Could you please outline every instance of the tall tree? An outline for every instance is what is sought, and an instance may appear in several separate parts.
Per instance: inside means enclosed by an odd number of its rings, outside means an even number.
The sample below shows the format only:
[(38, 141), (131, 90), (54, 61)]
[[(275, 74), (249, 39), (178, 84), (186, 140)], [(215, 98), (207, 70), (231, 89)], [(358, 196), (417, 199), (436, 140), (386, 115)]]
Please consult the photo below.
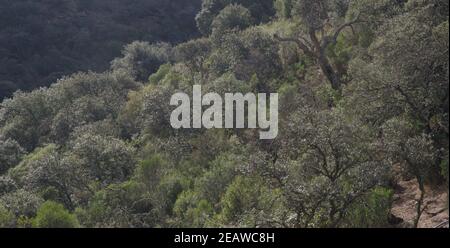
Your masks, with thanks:
[(350, 28), (361, 21), (360, 14), (349, 14), (350, 17), (346, 19), (348, 8), (348, 1), (338, 0), (320, 0), (316, 1), (298, 0), (293, 3), (294, 16), (300, 19), (302, 26), (298, 37), (283, 37), (275, 36), (279, 41), (296, 43), (299, 49), (301, 49), (305, 55), (314, 59), (331, 85), (334, 90), (340, 91), (343, 81), (343, 75), (336, 70), (331, 63), (327, 53), (327, 49), (338, 42), (339, 35), (347, 28)]

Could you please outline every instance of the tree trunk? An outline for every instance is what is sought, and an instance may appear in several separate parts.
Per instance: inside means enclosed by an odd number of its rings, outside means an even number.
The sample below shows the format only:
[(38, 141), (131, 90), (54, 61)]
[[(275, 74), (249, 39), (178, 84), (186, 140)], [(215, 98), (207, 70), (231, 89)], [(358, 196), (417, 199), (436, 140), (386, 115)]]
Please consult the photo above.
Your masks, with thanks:
[(417, 179), (419, 184), (419, 188), (421, 192), (419, 200), (417, 201), (416, 214), (417, 214), (415, 219), (414, 222), (414, 228), (418, 228), (420, 219), (425, 208), (421, 206), (423, 206), (423, 204), (425, 196), (425, 189), (424, 184), (422, 178), (418, 177)]
[(326, 56), (324, 51), (323, 51), (318, 59), (318, 62), (321, 68), (321, 69), (327, 78), (331, 85), (334, 90), (339, 91), (341, 90), (341, 79), (339, 75), (334, 70), (331, 64)]

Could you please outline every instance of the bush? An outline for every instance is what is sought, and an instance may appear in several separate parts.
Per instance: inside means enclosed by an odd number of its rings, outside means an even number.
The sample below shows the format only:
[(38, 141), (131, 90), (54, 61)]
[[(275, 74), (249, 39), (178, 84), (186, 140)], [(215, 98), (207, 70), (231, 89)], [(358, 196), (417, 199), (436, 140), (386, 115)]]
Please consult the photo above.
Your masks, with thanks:
[(277, 13), (277, 17), (281, 18), (286, 19), (290, 18), (292, 16), (293, 0), (275, 0), (275, 8)]
[(12, 211), (7, 210), (4, 206), (0, 205), (0, 228), (6, 228), (11, 227), (15, 218), (14, 218), (15, 216), (10, 212)]
[(0, 140), (0, 175), (7, 171), (9, 168), (13, 167), (19, 163), (24, 153), (23, 149), (16, 141), (11, 139), (6, 139), (8, 140)]
[(75, 216), (67, 211), (62, 204), (50, 201), (48, 201), (41, 205), (38, 211), (36, 216), (33, 221), (33, 226), (39, 228), (75, 228), (79, 226), (78, 221)]
[(350, 227), (367, 228), (381, 228), (389, 226), (388, 220), (393, 199), (393, 190), (381, 187), (377, 187), (370, 192), (365, 198), (355, 205), (355, 206), (350, 212), (348, 219)]
[(241, 5), (249, 10), (249, 12), (256, 23), (268, 22), (271, 17), (275, 15), (274, 0), (261, 0), (257, 1), (251, 0), (202, 0), (202, 9), (198, 14), (196, 18), (197, 26), (202, 34), (207, 35), (211, 34), (212, 28), (212, 23), (215, 17), (227, 6), (231, 4)]
[(30, 217), (35, 216), (39, 207), (43, 201), (41, 197), (32, 192), (22, 189), (18, 189), (18, 190), (8, 193), (4, 195), (0, 198), (0, 205), (2, 205), (17, 217), (23, 216), (26, 217)]
[(285, 203), (285, 199), (281, 190), (269, 187), (261, 177), (241, 176), (237, 176), (231, 184), (227, 188), (221, 199), (220, 203), (221, 211), (208, 222), (208, 226), (216, 227), (231, 226), (245, 227), (252, 228), (285, 227), (287, 222), (285, 218), (288, 214)]
[(218, 16), (214, 18), (212, 25), (213, 32), (217, 32), (222, 33), (223, 31), (236, 29), (238, 30), (242, 30), (251, 26), (252, 22), (252, 18), (251, 14), (248, 9), (240, 5), (235, 5), (233, 4), (226, 7), (220, 12)]
[(112, 63), (111, 69), (116, 70), (124, 70), (130, 74), (138, 81), (142, 82), (146, 82), (150, 76), (158, 70), (160, 66), (170, 61), (172, 56), (172, 48), (168, 43), (163, 43), (151, 44), (147, 42), (136, 41), (126, 46), (122, 52), (123, 57), (115, 59)]

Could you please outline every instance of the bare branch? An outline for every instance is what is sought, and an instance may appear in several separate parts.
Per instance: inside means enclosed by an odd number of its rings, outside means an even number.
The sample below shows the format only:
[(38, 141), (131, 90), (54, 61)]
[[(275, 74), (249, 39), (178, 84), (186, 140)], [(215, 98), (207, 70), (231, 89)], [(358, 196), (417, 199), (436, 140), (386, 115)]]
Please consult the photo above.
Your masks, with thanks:
[(353, 25), (358, 23), (362, 22), (360, 19), (360, 13), (358, 13), (358, 15), (351, 21), (347, 22), (343, 24), (334, 31), (334, 33), (331, 37), (329, 36), (324, 39), (324, 42), (323, 47), (328, 47), (328, 45), (337, 43), (337, 40), (340, 34), (345, 28), (349, 27), (353, 28)]
[(283, 38), (275, 34), (273, 38), (280, 42), (291, 42), (296, 43), (299, 48), (307, 55), (310, 56), (315, 57), (315, 55), (312, 49), (301, 41), (300, 39), (290, 38)]

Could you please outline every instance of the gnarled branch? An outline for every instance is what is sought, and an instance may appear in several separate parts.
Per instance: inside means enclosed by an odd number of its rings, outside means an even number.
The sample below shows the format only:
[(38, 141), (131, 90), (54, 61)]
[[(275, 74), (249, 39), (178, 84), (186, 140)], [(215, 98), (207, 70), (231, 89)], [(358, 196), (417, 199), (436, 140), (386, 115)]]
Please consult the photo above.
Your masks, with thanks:
[(296, 43), (299, 48), (307, 55), (312, 57), (316, 57), (314, 53), (312, 48), (311, 48), (300, 40), (301, 39), (291, 38), (285, 38), (281, 37), (276, 34), (274, 35), (274, 39), (275, 39), (280, 42), (291, 42)]
[(325, 41), (323, 45), (324, 48), (328, 47), (330, 44), (334, 44), (333, 45), (337, 43), (337, 40), (340, 34), (344, 29), (348, 27), (352, 27), (355, 24), (362, 22), (360, 19), (361, 14), (359, 12), (358, 15), (351, 21), (345, 23), (338, 27), (334, 32), (332, 36), (328, 36), (324, 38), (324, 42)]

